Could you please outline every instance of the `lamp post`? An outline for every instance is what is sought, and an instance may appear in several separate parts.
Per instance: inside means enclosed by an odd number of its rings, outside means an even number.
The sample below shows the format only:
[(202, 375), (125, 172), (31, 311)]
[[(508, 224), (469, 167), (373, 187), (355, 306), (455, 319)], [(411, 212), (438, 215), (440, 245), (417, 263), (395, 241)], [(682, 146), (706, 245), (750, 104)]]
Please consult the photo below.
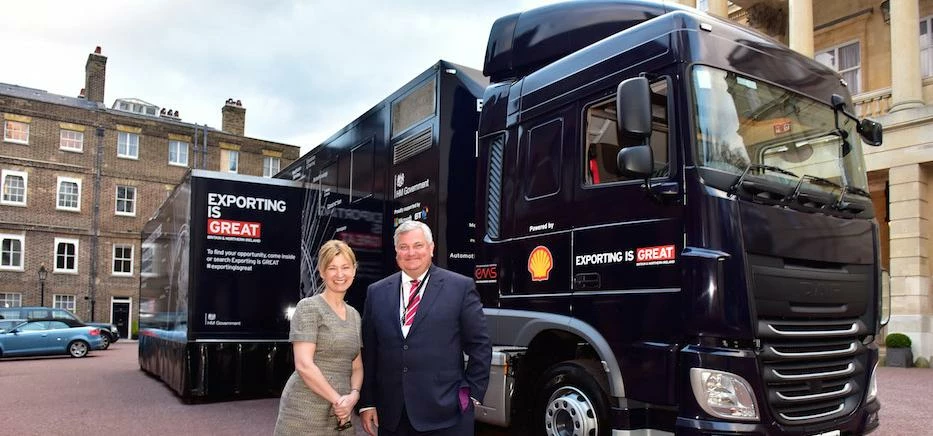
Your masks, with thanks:
[(40, 285), (40, 306), (44, 306), (44, 287), (45, 281), (47, 277), (48, 271), (43, 262), (40, 266), (38, 273), (38, 278)]

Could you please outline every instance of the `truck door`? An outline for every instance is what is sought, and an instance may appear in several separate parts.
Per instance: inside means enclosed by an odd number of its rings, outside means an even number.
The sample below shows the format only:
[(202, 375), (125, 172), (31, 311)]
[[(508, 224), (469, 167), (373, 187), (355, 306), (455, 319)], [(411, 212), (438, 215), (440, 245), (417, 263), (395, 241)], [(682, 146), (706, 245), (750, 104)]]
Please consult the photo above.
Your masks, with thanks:
[[(582, 137), (576, 152), (577, 172), (573, 205), (577, 215), (572, 236), (572, 263), (573, 315), (597, 328), (604, 335), (618, 355), (649, 357), (641, 352), (630, 353), (624, 350), (638, 343), (663, 343), (672, 338), (680, 325), (679, 303), (681, 275), (678, 263), (683, 244), (683, 211), (681, 179), (671, 120), (670, 99), (671, 79), (663, 76), (651, 79), (652, 123), (651, 145), (655, 162), (650, 194), (645, 187), (645, 180), (628, 178), (619, 174), (616, 158), (620, 149), (616, 126), (616, 103), (613, 89), (584, 101), (581, 107)], [(664, 362), (655, 361), (658, 365), (654, 370), (663, 371)], [(644, 380), (652, 380), (651, 374), (642, 374)]]

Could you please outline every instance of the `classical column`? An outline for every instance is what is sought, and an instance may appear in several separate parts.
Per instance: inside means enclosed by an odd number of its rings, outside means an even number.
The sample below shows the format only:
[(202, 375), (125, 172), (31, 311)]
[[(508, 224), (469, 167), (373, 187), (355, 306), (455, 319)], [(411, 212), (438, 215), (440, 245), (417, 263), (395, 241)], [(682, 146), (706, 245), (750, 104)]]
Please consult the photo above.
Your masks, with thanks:
[(711, 14), (719, 16), (724, 18), (728, 18), (728, 11), (727, 0), (708, 0), (707, 2), (708, 8), (707, 12)]
[(919, 2), (915, 0), (890, 0), (890, 8), (891, 18), (890, 22), (892, 65), (892, 99), (890, 112), (923, 106), (919, 53)]
[(930, 215), (928, 203), (928, 171), (918, 163), (889, 168), (889, 191), (891, 302), (891, 321), (888, 327), (888, 333), (899, 332), (907, 334), (912, 338), (915, 357), (923, 356), (929, 358), (933, 351), (933, 335), (930, 331), (930, 323), (933, 312), (930, 297), (929, 237)]
[(790, 48), (810, 58), (814, 57), (813, 28), (813, 11), (812, 0), (789, 0), (789, 30), (788, 35)]

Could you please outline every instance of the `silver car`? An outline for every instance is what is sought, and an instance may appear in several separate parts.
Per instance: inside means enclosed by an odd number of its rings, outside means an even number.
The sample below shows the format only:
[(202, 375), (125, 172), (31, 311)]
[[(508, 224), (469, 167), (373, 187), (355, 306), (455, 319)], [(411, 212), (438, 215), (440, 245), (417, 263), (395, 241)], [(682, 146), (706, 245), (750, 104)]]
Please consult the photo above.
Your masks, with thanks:
[(0, 332), (0, 357), (51, 355), (67, 354), (73, 357), (85, 357), (90, 350), (102, 349), (104, 345), (100, 328), (87, 326), (79, 327), (69, 327), (65, 322), (54, 320), (42, 320), (40, 321), (25, 321)]

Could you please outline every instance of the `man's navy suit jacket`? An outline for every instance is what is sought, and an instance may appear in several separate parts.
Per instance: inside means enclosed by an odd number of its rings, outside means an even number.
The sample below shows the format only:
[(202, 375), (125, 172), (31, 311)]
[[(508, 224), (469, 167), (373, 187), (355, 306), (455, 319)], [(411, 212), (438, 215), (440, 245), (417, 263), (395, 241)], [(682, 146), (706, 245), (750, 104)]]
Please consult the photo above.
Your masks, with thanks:
[[(401, 331), (401, 273), (394, 274), (369, 286), (362, 319), (364, 379), (359, 408), (376, 407), (380, 426), (393, 432), (397, 427), (404, 407), (413, 428), (418, 431), (431, 431), (457, 425), (461, 411), (458, 392), (461, 387), (468, 387), (470, 396), (482, 401), (488, 384), (491, 355), (490, 341), (480, 299), (472, 279), (432, 265), (429, 270), (429, 277), (408, 335), (404, 338)], [(464, 353), (469, 359), (464, 365)]]

